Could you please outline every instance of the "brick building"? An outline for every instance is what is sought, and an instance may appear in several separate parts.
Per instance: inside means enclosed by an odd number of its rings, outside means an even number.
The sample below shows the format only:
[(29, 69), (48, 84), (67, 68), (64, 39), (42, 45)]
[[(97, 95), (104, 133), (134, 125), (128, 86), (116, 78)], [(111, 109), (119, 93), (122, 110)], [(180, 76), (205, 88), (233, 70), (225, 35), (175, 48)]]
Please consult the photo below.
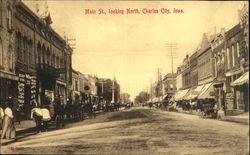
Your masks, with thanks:
[(177, 74), (175, 73), (171, 74), (173, 73), (169, 73), (165, 75), (163, 79), (164, 95), (168, 97), (169, 98), (173, 97), (174, 96), (176, 91), (177, 91), (176, 84), (176, 78)]
[(19, 106), (27, 115), (30, 110), (32, 100), (36, 99), (40, 105), (42, 105), (46, 97), (50, 97), (53, 101), (54, 96), (61, 96), (63, 103), (65, 104), (70, 91), (71, 79), (71, 57), (73, 50), (69, 46), (66, 39), (60, 36), (51, 26), (52, 20), (49, 12), (46, 12), (41, 15), (35, 13), (20, 0), (11, 0), (7, 1), (0, 1), (5, 5), (1, 5), (1, 12), (3, 24), (7, 32), (4, 33), (9, 35), (3, 38), (6, 40), (12, 37), (12, 41), (8, 45), (10, 52), (4, 52), (10, 55), (4, 57), (14, 61), (7, 61), (15, 63), (8, 65), (12, 68), (12, 72), (17, 77), (15, 88), (7, 89), (10, 90), (17, 91), (15, 95), (18, 99)]
[(0, 104), (1, 104), (5, 103), (8, 98), (11, 97), (17, 97), (17, 84), (18, 78), (15, 73), (15, 49), (14, 44), (15, 36), (13, 28), (13, 11), (11, 10), (14, 10), (13, 5), (14, 5), (13, 1), (0, 0)]

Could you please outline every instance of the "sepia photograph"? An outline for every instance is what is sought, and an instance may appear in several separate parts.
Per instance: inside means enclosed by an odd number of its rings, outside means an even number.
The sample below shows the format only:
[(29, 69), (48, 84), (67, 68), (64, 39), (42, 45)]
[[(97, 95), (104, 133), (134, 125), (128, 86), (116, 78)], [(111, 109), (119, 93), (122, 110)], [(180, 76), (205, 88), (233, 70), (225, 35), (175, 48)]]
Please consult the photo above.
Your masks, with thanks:
[(249, 155), (249, 149), (249, 1), (188, 1), (172, 0), (168, 1), (146, 0), (133, 1), (113, 0), (0, 0), (0, 154), (73, 154), (150, 155)]

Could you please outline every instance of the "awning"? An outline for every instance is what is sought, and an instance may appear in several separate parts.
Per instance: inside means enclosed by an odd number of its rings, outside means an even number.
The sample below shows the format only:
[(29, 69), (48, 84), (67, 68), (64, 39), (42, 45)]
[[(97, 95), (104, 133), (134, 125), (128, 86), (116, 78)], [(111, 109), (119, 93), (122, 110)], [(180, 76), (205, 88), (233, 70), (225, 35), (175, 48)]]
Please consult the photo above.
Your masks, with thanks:
[(169, 95), (168, 94), (163, 96), (163, 100), (167, 100), (167, 99)]
[(242, 85), (246, 83), (249, 83), (249, 72), (244, 73), (241, 77), (240, 77), (231, 83), (232, 86), (238, 86)]
[(197, 97), (199, 95), (191, 94), (185, 99), (190, 100), (191, 100)]
[(201, 92), (203, 87), (204, 87), (204, 85), (201, 85), (197, 86), (194, 90), (194, 92), (198, 94), (199, 93)]
[(175, 99), (176, 101), (180, 100), (184, 99), (183, 98), (187, 93), (190, 89), (184, 89), (186, 90), (181, 90), (176, 93)]
[(15, 75), (10, 73), (7, 73), (0, 71), (0, 77), (3, 78), (10, 79), (11, 80), (18, 81), (19, 80), (18, 76)]
[(209, 92), (213, 92), (214, 91), (213, 84), (212, 83), (208, 83), (207, 85), (206, 83), (202, 89), (201, 93), (198, 95), (198, 99), (213, 98), (215, 98), (209, 94), (211, 93)]
[(241, 73), (243, 71), (239, 68), (237, 68), (237, 69), (226, 72), (225, 75), (227, 77), (235, 75)]

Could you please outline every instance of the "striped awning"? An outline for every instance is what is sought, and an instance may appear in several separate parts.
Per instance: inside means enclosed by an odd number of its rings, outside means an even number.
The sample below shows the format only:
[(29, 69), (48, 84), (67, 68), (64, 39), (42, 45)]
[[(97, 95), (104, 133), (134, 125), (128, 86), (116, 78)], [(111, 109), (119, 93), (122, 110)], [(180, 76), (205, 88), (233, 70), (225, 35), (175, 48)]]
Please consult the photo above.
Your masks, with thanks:
[(181, 90), (176, 93), (175, 99), (176, 101), (180, 100), (184, 99), (183, 98), (187, 93), (190, 89), (183, 89), (185, 90)]
[(249, 83), (249, 72), (244, 73), (241, 77), (240, 77), (231, 83), (232, 86), (238, 86), (242, 85), (246, 83)]
[(209, 93), (214, 91), (213, 84), (212, 83), (208, 83), (207, 85), (206, 83), (202, 89), (201, 93), (198, 95), (198, 99), (215, 98), (214, 97), (210, 95), (211, 94)]

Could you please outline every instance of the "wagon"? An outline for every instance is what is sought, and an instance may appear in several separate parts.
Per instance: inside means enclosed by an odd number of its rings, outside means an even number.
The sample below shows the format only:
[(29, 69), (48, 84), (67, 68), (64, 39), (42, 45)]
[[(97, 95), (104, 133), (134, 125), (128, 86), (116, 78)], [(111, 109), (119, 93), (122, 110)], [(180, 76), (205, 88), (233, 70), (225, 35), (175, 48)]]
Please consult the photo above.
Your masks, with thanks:
[(217, 118), (217, 110), (215, 110), (213, 105), (211, 104), (203, 104), (203, 109), (202, 118)]

